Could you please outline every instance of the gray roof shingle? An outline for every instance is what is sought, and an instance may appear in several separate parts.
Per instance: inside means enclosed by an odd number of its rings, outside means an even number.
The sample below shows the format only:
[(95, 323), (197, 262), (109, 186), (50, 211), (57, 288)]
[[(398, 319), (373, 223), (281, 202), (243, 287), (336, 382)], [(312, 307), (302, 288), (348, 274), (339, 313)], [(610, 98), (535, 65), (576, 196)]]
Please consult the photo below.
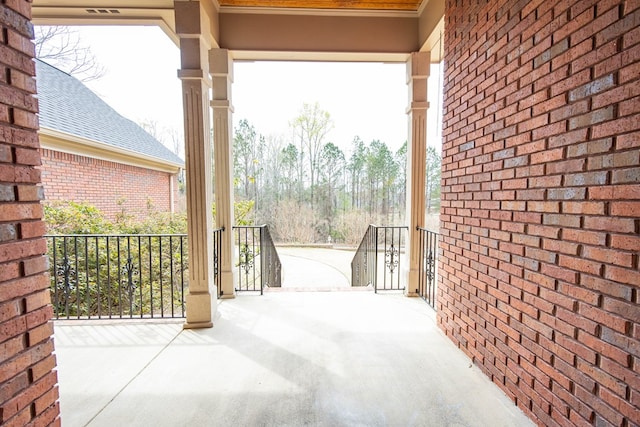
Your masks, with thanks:
[(120, 115), (111, 107), (76, 78), (40, 60), (36, 60), (36, 76), (39, 105), (40, 126), (106, 144), (118, 148), (132, 151), (147, 156), (184, 166), (184, 161), (177, 156), (134, 122)]

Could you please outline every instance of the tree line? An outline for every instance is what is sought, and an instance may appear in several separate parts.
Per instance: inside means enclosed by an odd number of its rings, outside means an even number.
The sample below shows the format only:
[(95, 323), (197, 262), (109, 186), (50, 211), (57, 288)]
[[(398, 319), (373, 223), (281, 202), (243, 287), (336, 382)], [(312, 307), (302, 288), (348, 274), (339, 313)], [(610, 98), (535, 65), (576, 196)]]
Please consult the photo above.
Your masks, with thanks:
[[(318, 105), (305, 103), (297, 115), (290, 123), (290, 137), (261, 135), (248, 120), (241, 119), (234, 131), (234, 196), (236, 200), (253, 201), (253, 219), (256, 224), (269, 224), (277, 242), (335, 242), (358, 243), (369, 223), (383, 225), (405, 225), (407, 142), (396, 151), (391, 150), (384, 141), (375, 140), (365, 143), (358, 136), (354, 137), (347, 152), (326, 139), (333, 125), (330, 114)], [(434, 147), (429, 147), (427, 154), (426, 187), (427, 210), (439, 211), (441, 157)]]

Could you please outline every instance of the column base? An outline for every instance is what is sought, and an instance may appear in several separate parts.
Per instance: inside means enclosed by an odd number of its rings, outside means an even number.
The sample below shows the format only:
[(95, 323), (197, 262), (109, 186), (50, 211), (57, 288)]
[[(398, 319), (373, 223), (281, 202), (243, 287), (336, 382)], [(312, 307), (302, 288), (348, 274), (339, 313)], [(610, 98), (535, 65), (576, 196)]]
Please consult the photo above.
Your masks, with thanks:
[(222, 299), (231, 299), (235, 298), (235, 294), (234, 283), (235, 283), (234, 276), (234, 271), (221, 271), (221, 277), (222, 295), (218, 297)]
[(419, 270), (406, 270), (402, 273), (404, 273), (406, 286), (405, 285), (404, 296), (409, 297), (418, 297), (419, 295), (418, 291), (419, 275)]
[(214, 319), (217, 309), (217, 302), (212, 300), (212, 295), (208, 292), (201, 292), (191, 293), (191, 292), (185, 297), (186, 309), (186, 321), (182, 328), (188, 329), (205, 328), (211, 328), (213, 325), (212, 320)]
[(214, 323), (210, 322), (197, 322), (191, 323), (186, 321), (183, 325), (183, 329), (195, 329), (212, 328)]

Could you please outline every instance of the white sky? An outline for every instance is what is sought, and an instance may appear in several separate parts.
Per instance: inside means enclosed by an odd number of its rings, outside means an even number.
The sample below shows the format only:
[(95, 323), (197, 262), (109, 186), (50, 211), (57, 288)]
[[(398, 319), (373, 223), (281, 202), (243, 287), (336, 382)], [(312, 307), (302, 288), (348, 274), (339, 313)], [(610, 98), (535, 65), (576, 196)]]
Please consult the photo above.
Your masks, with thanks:
[[(321, 108), (330, 113), (335, 126), (325, 142), (335, 142), (348, 154), (352, 139), (357, 135), (367, 144), (377, 138), (396, 151), (407, 138), (407, 90), (404, 64), (358, 63), (332, 63), (236, 62), (234, 66), (234, 82), (232, 90), (232, 101), (234, 108), (234, 123), (246, 118), (262, 135), (290, 135), (289, 122), (296, 117), (304, 102), (318, 102)], [(158, 27), (78, 27), (81, 38), (89, 46), (108, 72), (100, 79), (86, 84), (121, 114), (137, 122), (156, 121), (161, 129), (176, 129), (183, 132), (181, 85), (176, 73), (180, 66), (178, 49)], [(428, 126), (433, 136), (428, 138), (433, 141), (437, 130), (436, 126)], [(430, 95), (438, 92), (435, 84), (430, 90)], [(429, 81), (438, 83), (437, 75)]]

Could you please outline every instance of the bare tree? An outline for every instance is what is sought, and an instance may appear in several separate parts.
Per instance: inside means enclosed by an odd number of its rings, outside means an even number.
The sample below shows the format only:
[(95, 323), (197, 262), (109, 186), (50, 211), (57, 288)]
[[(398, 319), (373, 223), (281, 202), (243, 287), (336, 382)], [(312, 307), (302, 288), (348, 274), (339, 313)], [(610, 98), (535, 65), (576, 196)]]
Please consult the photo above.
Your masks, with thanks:
[(154, 119), (145, 119), (138, 123), (138, 125), (154, 138), (161, 143), (179, 157), (184, 159), (184, 139), (182, 133), (177, 129), (173, 127), (164, 126)]
[(181, 131), (173, 127), (166, 130), (171, 140), (172, 144), (172, 151), (180, 158), (184, 159), (185, 155), (184, 142), (184, 138)]
[(333, 122), (328, 112), (321, 109), (317, 102), (313, 104), (304, 103), (299, 115), (291, 123), (294, 133), (301, 141), (302, 148), (306, 148), (308, 155), (308, 159), (311, 182), (310, 188), (311, 194), (311, 207), (314, 208), (314, 188), (316, 184), (316, 178), (318, 174), (320, 155), (324, 143), (324, 139), (327, 134), (333, 127)]
[(35, 52), (37, 58), (75, 77), (84, 82), (95, 80), (103, 77), (106, 71), (103, 65), (99, 63), (89, 46), (83, 44), (77, 31), (65, 26), (35, 26)]

